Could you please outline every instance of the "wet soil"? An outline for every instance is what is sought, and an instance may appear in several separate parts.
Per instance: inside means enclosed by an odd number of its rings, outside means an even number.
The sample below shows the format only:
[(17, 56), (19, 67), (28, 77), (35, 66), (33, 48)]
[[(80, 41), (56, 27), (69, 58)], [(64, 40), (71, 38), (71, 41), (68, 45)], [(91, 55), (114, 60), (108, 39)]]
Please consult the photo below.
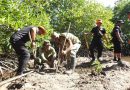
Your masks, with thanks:
[[(93, 67), (94, 66), (90, 65), (90, 58), (88, 57), (77, 57), (77, 65), (74, 73), (72, 74), (55, 73), (54, 71), (50, 72), (35, 72), (28, 75), (27, 76), (13, 82), (7, 86), (4, 87), (4, 89), (13, 90), (51, 90), (130, 90), (129, 88), (130, 86), (130, 79), (129, 81), (130, 75), (130, 63), (125, 61), (125, 58), (123, 58), (123, 60), (124, 66), (121, 66), (116, 63), (118, 62), (112, 61), (113, 57), (112, 52), (106, 52), (102, 54), (104, 55), (103, 56), (101, 60), (102, 69), (103, 73), (94, 74), (92, 73)], [(129, 58), (126, 59), (129, 60)]]

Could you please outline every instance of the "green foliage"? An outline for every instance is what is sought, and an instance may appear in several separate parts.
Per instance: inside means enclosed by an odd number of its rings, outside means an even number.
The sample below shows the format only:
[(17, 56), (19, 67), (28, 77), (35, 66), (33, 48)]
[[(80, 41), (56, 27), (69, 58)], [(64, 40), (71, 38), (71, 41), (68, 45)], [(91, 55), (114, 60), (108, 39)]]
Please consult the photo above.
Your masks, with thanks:
[[(17, 30), (19, 28), (23, 28), (25, 26), (31, 26), (29, 25), (38, 26), (45, 26), (46, 30), (47, 28), (48, 33), (47, 35), (43, 37), (39, 37), (38, 40), (39, 41), (44, 38), (48, 39), (50, 37), (48, 36), (52, 31), (53, 30), (50, 24), (50, 19), (48, 15), (47, 13), (46, 15), (46, 12), (43, 7), (44, 4), (40, 3), (43, 1), (41, 0), (36, 1), (38, 0), (1, 0), (0, 3), (0, 23), (3, 25), (11, 26), (13, 29), (10, 30)], [(0, 31), (2, 33), (6, 33), (8, 30), (8, 28), (5, 28)], [(9, 38), (11, 36), (12, 32), (10, 31), (9, 33), (11, 34), (6, 34), (6, 37)], [(4, 39), (6, 38), (2, 39), (0, 43), (4, 43), (2, 42), (7, 41)], [(1, 35), (0, 39), (4, 37), (4, 36), (2, 37)], [(1, 46), (2, 48), (5, 46)], [(4, 28), (2, 27), (0, 27), (0, 28)], [(0, 44), (2, 45), (4, 44)]]
[(97, 60), (96, 60), (92, 63), (95, 73), (99, 73), (97, 74), (101, 73), (103, 68), (102, 67), (101, 63)]
[[(100, 18), (103, 19), (103, 25), (106, 29), (108, 34), (112, 29), (113, 25), (114, 24), (110, 22), (111, 17), (112, 19), (113, 14), (111, 9), (104, 7), (100, 4), (93, 1), (87, 0), (49, 0), (47, 1), (45, 0), (46, 4), (44, 8), (46, 8), (48, 14), (50, 15), (51, 19), (51, 23), (55, 31), (63, 32), (67, 31), (69, 24), (71, 21), (71, 25), (70, 32), (78, 36), (79, 38), (83, 39), (82, 35), (83, 35), (84, 32), (88, 32), (93, 28), (95, 24), (95, 20)], [(108, 36), (109, 38), (109, 35)]]
[[(46, 27), (45, 28), (48, 30), (48, 34), (44, 37), (40, 37), (38, 39), (39, 43), (40, 41), (39, 45), (42, 42), (43, 38), (45, 39), (49, 39), (50, 37), (50, 35), (53, 30), (53, 29), (59, 32), (65, 32), (68, 28), (70, 21), (71, 23), (70, 32), (74, 34), (80, 38), (82, 41), (83, 37), (82, 36), (84, 32), (90, 32), (90, 31), (93, 27), (95, 24), (95, 20), (100, 18), (103, 19), (103, 26), (106, 28), (108, 34), (111, 30), (112, 30), (113, 25), (110, 21), (111, 17), (112, 19), (113, 14), (111, 9), (104, 7), (100, 4), (94, 1), (86, 0), (1, 0), (0, 3), (0, 23), (8, 26), (8, 25), (12, 27), (15, 30), (22, 27), (32, 25), (37, 26), (41, 25)], [(109, 34), (107, 35), (109, 39)], [(90, 37), (87, 38), (90, 39)], [(6, 36), (9, 37), (11, 36)]]
[(11, 26), (4, 25), (0, 25), (0, 43), (1, 41), (0, 45), (1, 49), (3, 52), (3, 53), (7, 53), (10, 52), (10, 48), (11, 50), (9, 39), (10, 39), (9, 36), (11, 36), (14, 30)]
[(127, 35), (128, 34), (130, 34), (129, 30), (130, 26), (130, 21), (128, 21), (127, 14), (128, 11), (130, 11), (130, 1), (128, 0), (119, 0), (116, 4), (116, 5), (113, 11), (114, 11), (114, 16), (112, 20), (114, 21), (112, 22), (115, 22), (120, 19), (124, 20), (125, 22), (122, 27), (122, 29), (123, 33)]

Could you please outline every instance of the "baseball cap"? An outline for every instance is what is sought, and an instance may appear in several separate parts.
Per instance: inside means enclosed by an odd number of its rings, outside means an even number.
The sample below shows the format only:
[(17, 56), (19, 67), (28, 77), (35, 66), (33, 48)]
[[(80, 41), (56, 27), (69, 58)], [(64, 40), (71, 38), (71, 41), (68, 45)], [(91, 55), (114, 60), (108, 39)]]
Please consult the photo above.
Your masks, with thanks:
[(102, 23), (102, 19), (98, 19), (97, 18), (96, 23)]

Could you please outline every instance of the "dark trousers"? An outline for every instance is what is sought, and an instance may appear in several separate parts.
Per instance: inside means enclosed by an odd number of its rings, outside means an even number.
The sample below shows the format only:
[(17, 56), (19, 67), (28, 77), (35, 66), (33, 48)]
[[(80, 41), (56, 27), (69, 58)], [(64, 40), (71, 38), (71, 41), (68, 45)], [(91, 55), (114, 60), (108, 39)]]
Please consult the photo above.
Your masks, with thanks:
[(103, 48), (103, 44), (102, 41), (92, 41), (89, 49), (90, 51), (90, 57), (91, 55), (92, 59), (95, 59), (94, 52), (95, 48), (96, 49), (98, 53), (97, 58), (101, 57), (102, 55)]
[(11, 44), (15, 51), (18, 57), (18, 66), (17, 73), (18, 75), (22, 74), (26, 66), (27, 62), (30, 58), (30, 54), (28, 49), (25, 47), (24, 43), (18, 42), (16, 43), (11, 43)]

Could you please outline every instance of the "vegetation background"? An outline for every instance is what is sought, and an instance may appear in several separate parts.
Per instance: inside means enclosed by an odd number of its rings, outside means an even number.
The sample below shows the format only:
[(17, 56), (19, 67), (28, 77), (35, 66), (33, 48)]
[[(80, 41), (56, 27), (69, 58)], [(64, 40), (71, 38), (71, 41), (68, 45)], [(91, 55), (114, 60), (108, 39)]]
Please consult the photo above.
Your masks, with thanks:
[[(129, 28), (130, 30), (130, 21), (128, 21), (126, 13), (130, 10), (130, 1), (128, 0), (118, 0), (115, 4), (115, 8), (105, 7), (99, 3), (98, 3), (94, 0), (0, 0), (0, 47), (0, 51), (1, 53), (5, 53), (7, 54), (12, 51), (9, 41), (10, 37), (13, 33), (19, 29), (24, 27), (25, 26), (31, 26), (29, 25), (37, 26), (41, 25), (45, 27), (47, 29), (48, 33), (46, 36), (42, 37), (38, 37), (38, 44), (40, 45), (41, 42), (45, 39), (50, 39), (50, 35), (53, 31), (62, 32), (66, 32), (69, 26), (69, 23), (71, 23), (70, 32), (74, 34), (79, 37), (81, 41), (85, 41), (83, 36), (84, 32), (89, 32), (95, 25), (95, 20), (101, 18), (103, 21), (103, 26), (106, 30), (107, 32), (107, 36), (110, 41), (111, 37), (110, 33), (113, 27), (116, 20), (122, 19), (126, 22), (122, 28), (123, 33), (127, 35), (130, 35)], [(92, 37), (87, 37), (88, 42), (90, 42), (91, 38)], [(105, 41), (105, 43), (108, 48), (111, 46), (111, 42), (108, 46)]]

